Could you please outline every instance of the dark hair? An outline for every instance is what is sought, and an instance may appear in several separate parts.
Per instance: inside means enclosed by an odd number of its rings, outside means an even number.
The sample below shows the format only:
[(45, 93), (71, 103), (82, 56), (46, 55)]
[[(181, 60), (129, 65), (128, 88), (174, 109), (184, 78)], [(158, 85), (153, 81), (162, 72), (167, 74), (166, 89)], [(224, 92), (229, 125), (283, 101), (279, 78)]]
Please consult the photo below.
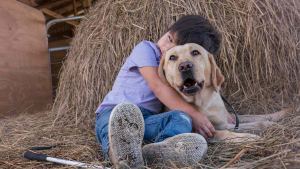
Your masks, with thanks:
[(182, 17), (170, 27), (169, 26), (168, 32), (169, 30), (171, 34), (175, 35), (175, 43), (178, 45), (183, 45), (187, 43), (196, 43), (200, 45), (204, 48), (210, 53), (214, 55), (219, 51), (221, 44), (221, 38), (219, 34), (213, 27), (209, 21), (202, 17), (198, 15), (187, 15)]

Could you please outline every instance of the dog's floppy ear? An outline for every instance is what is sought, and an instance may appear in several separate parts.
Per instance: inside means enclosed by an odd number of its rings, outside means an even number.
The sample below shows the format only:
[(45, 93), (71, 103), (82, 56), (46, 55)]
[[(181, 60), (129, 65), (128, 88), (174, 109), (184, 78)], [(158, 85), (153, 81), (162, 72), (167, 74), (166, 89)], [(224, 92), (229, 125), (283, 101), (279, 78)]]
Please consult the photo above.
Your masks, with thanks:
[(211, 64), (211, 82), (214, 87), (215, 91), (218, 92), (218, 89), (220, 85), (224, 82), (224, 77), (221, 72), (219, 68), (216, 64), (215, 60), (214, 60), (212, 55), (210, 54), (208, 54), (208, 57)]
[(163, 69), (165, 60), (165, 54), (163, 54), (161, 58), (159, 66), (158, 71), (159, 76), (163, 82), (167, 85), (170, 85), (165, 76), (165, 73)]

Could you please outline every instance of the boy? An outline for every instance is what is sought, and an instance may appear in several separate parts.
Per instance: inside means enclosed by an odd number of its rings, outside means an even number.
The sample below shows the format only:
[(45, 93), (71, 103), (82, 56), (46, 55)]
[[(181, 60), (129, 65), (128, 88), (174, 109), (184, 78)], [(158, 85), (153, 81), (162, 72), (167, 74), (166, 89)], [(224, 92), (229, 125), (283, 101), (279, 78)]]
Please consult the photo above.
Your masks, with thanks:
[[(177, 45), (182, 45), (186, 43), (197, 43), (203, 47), (212, 54), (216, 54), (219, 50), (221, 41), (218, 34), (207, 20), (200, 16), (196, 15), (188, 15), (181, 18), (169, 28), (166, 34), (162, 36), (156, 44), (149, 41), (143, 41), (136, 46), (122, 67), (117, 77), (112, 89), (106, 96), (96, 112), (98, 114), (95, 125), (96, 136), (99, 143), (101, 143), (104, 156), (108, 153), (110, 160), (116, 165), (120, 165), (121, 160), (125, 160), (131, 167), (138, 167), (144, 165), (143, 155), (147, 162), (153, 162), (154, 158), (159, 157), (173, 161), (181, 161), (192, 160), (196, 161), (200, 160), (207, 150), (207, 146), (205, 138), (213, 137), (215, 130), (209, 120), (203, 115), (198, 112), (190, 105), (185, 101), (181, 97), (172, 87), (168, 86), (161, 81), (158, 75), (158, 68), (161, 55), (168, 50)], [(161, 109), (163, 104), (174, 111), (158, 114)], [(149, 144), (142, 148), (142, 140), (150, 140), (155, 139), (155, 143)], [(199, 134), (192, 134), (192, 129)]]

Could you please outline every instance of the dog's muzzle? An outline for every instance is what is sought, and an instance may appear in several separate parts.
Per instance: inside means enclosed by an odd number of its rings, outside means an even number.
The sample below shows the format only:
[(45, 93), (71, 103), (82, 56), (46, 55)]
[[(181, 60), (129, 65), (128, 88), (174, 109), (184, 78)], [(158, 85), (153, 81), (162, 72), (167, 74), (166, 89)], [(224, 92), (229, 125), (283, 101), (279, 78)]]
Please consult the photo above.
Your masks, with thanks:
[(180, 93), (181, 91), (183, 94), (191, 96), (191, 95), (195, 95), (199, 90), (203, 88), (204, 84), (204, 81), (203, 81), (199, 83), (198, 83), (193, 79), (189, 78), (185, 80), (183, 85), (181, 86), (179, 86)]
[(193, 69), (193, 64), (190, 62), (184, 62), (179, 64), (178, 69), (181, 74), (183, 81), (184, 79), (183, 85), (178, 87), (180, 91), (181, 92), (186, 95), (190, 95), (188, 96), (194, 95), (201, 89), (202, 89), (204, 85), (204, 81), (200, 82), (196, 82), (195, 78), (194, 80)]

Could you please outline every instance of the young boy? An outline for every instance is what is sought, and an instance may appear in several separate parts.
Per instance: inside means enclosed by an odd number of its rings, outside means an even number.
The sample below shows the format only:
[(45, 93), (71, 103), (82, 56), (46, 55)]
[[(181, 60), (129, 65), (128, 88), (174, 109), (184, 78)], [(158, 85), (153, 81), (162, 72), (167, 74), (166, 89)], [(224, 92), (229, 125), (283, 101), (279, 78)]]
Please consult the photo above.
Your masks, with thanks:
[[(162, 54), (176, 45), (182, 45), (186, 43), (197, 43), (203, 47), (212, 54), (216, 54), (220, 47), (220, 37), (213, 27), (207, 20), (200, 16), (196, 15), (188, 15), (181, 18), (169, 28), (166, 34), (162, 36), (156, 44), (149, 41), (143, 41), (136, 46), (122, 67), (116, 79), (112, 89), (106, 96), (96, 112), (98, 115), (95, 124), (96, 137), (98, 141), (102, 146), (104, 157), (108, 153), (110, 160), (118, 166), (123, 159), (132, 167), (138, 167), (144, 165), (143, 155), (147, 162), (152, 162), (156, 158), (161, 158), (173, 161), (178, 161), (189, 162), (186, 160), (199, 161), (207, 150), (207, 146), (205, 138), (213, 137), (215, 130), (209, 120), (203, 115), (198, 112), (190, 105), (185, 101), (181, 97), (172, 87), (168, 86), (162, 82), (158, 75), (158, 67)], [(173, 111), (165, 112), (167, 113), (158, 114), (164, 104)], [(142, 148), (142, 140), (151, 140), (155, 139), (155, 143), (149, 144)], [(191, 133), (192, 129), (197, 134)]]

